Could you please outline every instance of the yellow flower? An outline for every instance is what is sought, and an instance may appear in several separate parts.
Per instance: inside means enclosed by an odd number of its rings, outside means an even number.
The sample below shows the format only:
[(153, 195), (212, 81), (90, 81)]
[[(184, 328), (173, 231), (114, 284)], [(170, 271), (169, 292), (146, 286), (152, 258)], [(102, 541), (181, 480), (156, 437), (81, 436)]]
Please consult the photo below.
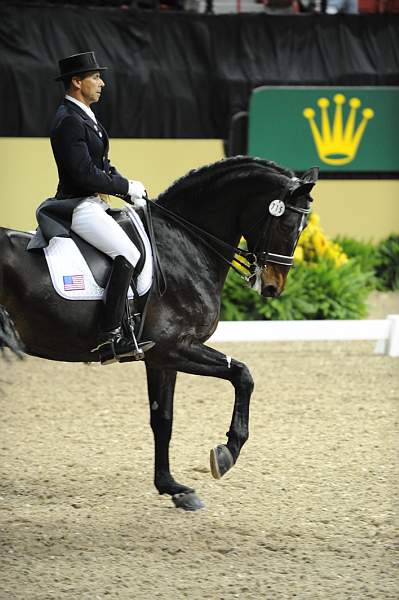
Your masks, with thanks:
[(309, 224), (317, 226), (319, 226), (320, 222), (320, 218), (317, 214), (313, 212), (310, 216), (309, 223)]
[(314, 262), (317, 258), (322, 257), (328, 258), (332, 260), (337, 268), (348, 262), (348, 258), (339, 245), (329, 240), (320, 226), (320, 219), (317, 214), (312, 213), (309, 219), (308, 225), (301, 235), (294, 256), (298, 263), (304, 261), (310, 264)]
[(321, 230), (315, 232), (313, 236), (313, 243), (317, 256), (321, 256), (325, 255), (328, 248), (327, 243), (327, 241), (324, 234), (323, 234)]
[(302, 246), (298, 245), (297, 246), (294, 252), (294, 261), (298, 263), (302, 263), (304, 260), (304, 250)]

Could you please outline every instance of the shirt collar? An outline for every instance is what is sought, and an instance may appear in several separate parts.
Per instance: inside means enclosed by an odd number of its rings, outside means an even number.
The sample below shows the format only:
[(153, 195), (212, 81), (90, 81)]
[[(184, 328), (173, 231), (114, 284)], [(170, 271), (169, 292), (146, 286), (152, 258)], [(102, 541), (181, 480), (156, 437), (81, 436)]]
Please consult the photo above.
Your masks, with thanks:
[(74, 103), (80, 108), (96, 123), (98, 122), (94, 113), (90, 108), (80, 101), (69, 95), (65, 95), (65, 99)]

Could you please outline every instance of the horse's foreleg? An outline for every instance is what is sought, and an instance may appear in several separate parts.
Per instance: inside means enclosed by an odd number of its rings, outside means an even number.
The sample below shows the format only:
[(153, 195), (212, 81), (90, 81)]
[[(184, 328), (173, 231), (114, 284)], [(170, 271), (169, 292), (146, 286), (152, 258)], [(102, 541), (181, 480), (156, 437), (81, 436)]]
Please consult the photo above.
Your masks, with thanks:
[(154, 484), (160, 494), (169, 494), (173, 496), (177, 494), (186, 494), (195, 490), (176, 482), (170, 472), (169, 459), (169, 446), (172, 434), (173, 414), (173, 403), (176, 378), (177, 373), (173, 370), (158, 370), (147, 367), (147, 381), (150, 406), (150, 422), (154, 437), (155, 449), (155, 469)]
[[(235, 392), (235, 400), (233, 413), (229, 430), (227, 433), (228, 441), (226, 446), (220, 445), (212, 450), (210, 455), (212, 475), (216, 478), (221, 478), (233, 465), (230, 463), (229, 456), (230, 451), (234, 465), (243, 446), (248, 439), (249, 435), (249, 410), (250, 400), (254, 387), (254, 383), (248, 367), (244, 364), (234, 359), (230, 361), (230, 357), (225, 357), (229, 364), (228, 378), (234, 386)], [(226, 447), (229, 452), (224, 451)]]
[(214, 478), (220, 478), (234, 465), (240, 453), (242, 447), (249, 437), (249, 404), (254, 385), (250, 372), (246, 365), (209, 347), (199, 344), (182, 344), (175, 348), (168, 356), (168, 363), (178, 370), (187, 373), (216, 377), (230, 381), (235, 389), (235, 398), (234, 409), (229, 430), (227, 434), (228, 442), (218, 446), (211, 451), (211, 468)]
[(221, 369), (221, 374), (216, 373), (212, 376), (221, 377), (230, 381), (234, 387), (235, 393), (234, 409), (229, 429), (227, 433), (228, 443), (219, 445), (211, 450), (210, 455), (211, 473), (216, 479), (220, 479), (236, 462), (243, 446), (248, 439), (249, 435), (249, 410), (250, 400), (254, 386), (254, 382), (247, 366), (243, 363), (228, 356), (221, 355), (221, 360), (227, 362), (227, 370)]

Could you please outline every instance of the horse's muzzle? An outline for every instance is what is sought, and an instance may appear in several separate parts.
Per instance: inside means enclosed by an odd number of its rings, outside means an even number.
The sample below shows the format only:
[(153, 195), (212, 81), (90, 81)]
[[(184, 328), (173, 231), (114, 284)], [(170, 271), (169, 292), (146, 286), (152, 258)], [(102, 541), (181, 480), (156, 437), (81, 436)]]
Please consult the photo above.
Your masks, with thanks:
[(262, 289), (261, 294), (263, 297), (272, 298), (278, 297), (281, 293), (281, 289), (280, 291), (277, 286), (272, 284), (268, 284), (270, 285), (263, 286)]
[(269, 298), (274, 298), (279, 297), (284, 289), (287, 277), (288, 271), (286, 266), (274, 264), (268, 264), (262, 269), (260, 278), (261, 280), (261, 296)]

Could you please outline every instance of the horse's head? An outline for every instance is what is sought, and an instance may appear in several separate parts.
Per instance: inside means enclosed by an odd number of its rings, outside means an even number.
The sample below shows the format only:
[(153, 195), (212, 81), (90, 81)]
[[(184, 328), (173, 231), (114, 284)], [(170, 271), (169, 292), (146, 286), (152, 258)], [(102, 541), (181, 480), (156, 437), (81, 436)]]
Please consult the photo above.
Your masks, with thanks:
[[(251, 210), (252, 223), (248, 222), (244, 225), (244, 236), (247, 241), (248, 249), (254, 256), (253, 276), (249, 279), (253, 288), (266, 297), (276, 297), (281, 294), (285, 286), (288, 273), (293, 263), (293, 256), (300, 235), (307, 224), (312, 199), (309, 194), (318, 179), (318, 168), (312, 168), (303, 174), (302, 179), (285, 177), (278, 195), (267, 199), (263, 198), (257, 202), (255, 208), (256, 214)], [(262, 214), (258, 213), (261, 206)]]

